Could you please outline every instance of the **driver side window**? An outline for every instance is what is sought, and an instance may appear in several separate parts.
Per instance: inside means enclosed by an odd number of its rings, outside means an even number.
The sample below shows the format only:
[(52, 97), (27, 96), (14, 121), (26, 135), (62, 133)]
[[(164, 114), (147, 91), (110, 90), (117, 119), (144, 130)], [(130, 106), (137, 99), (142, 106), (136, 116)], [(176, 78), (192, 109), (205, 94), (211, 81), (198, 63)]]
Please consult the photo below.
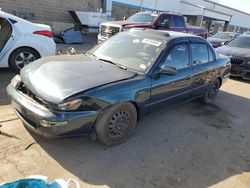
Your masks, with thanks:
[(188, 44), (179, 44), (178, 46), (177, 44), (167, 56), (163, 64), (166, 65), (173, 67), (174, 67), (178, 70), (184, 68), (189, 67), (190, 63), (189, 56), (189, 51)]
[(161, 15), (160, 17), (159, 24), (160, 26), (169, 27), (170, 21), (170, 16), (168, 15)]

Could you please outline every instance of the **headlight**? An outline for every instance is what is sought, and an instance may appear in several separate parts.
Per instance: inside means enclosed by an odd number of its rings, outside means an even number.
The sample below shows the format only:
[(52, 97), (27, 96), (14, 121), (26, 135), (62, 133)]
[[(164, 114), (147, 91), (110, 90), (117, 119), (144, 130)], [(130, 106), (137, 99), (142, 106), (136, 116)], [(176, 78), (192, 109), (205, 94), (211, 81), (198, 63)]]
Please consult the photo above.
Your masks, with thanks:
[(17, 75), (14, 77), (13, 78), (11, 81), (11, 85), (15, 88), (19, 88), (19, 87), (21, 83), (21, 77), (18, 75)]
[(63, 103), (57, 105), (59, 106), (57, 106), (59, 110), (67, 111), (70, 110), (68, 111), (72, 110), (76, 110), (80, 107), (82, 103), (82, 99), (77, 99)]
[(121, 28), (121, 32), (127, 31), (131, 30), (128, 28)]
[(45, 127), (53, 127), (66, 125), (68, 122), (67, 121), (59, 122), (55, 122), (44, 120), (40, 120), (40, 125), (44, 126)]

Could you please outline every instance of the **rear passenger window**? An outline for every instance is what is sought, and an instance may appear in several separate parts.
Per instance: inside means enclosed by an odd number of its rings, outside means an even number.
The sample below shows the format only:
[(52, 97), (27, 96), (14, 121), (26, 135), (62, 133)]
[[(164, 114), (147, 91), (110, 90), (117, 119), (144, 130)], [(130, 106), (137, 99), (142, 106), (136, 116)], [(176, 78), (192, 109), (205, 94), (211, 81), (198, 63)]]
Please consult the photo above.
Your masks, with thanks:
[(191, 44), (191, 54), (192, 52), (193, 65), (203, 64), (209, 62), (208, 49), (207, 45), (205, 44)]
[(176, 27), (184, 28), (185, 27), (184, 20), (182, 16), (173, 16), (173, 26)]
[(0, 53), (1, 51), (4, 47), (6, 43), (10, 37), (12, 29), (12, 28), (10, 24), (6, 19), (2, 18), (0, 18)]

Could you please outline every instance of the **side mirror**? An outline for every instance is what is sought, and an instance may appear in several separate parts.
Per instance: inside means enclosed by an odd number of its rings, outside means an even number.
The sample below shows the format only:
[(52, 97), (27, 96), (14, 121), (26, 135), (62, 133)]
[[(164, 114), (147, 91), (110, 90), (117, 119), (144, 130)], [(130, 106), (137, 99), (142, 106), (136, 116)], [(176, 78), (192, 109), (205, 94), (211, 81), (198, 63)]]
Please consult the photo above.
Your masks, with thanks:
[(68, 55), (75, 55), (76, 53), (76, 49), (72, 47), (69, 47), (66, 53)]
[(127, 17), (123, 17), (123, 20), (127, 20)]
[(177, 69), (174, 67), (167, 65), (162, 65), (160, 68), (159, 74), (160, 73), (161, 74), (172, 75), (176, 75), (177, 73)]

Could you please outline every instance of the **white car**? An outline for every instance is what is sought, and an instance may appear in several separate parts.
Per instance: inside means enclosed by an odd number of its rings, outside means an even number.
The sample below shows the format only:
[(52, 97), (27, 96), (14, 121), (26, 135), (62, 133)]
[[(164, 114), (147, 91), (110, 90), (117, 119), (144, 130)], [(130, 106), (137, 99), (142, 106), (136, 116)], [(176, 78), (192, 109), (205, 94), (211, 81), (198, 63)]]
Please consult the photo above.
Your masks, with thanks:
[(0, 68), (5, 67), (9, 67), (18, 73), (22, 67), (31, 62), (41, 57), (55, 55), (56, 51), (56, 45), (53, 39), (53, 35), (50, 26), (41, 24), (35, 24), (10, 14), (0, 11)]

